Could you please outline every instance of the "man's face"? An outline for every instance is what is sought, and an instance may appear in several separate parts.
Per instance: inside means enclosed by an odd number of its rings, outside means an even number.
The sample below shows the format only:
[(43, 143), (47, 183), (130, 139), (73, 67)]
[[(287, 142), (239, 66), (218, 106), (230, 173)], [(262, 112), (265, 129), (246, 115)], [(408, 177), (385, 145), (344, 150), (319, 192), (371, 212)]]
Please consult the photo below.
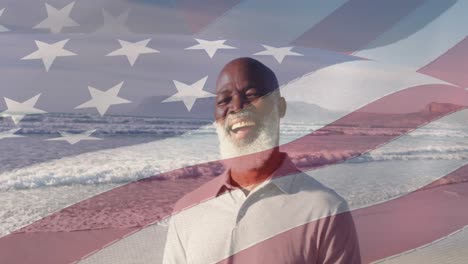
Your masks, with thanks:
[(229, 64), (223, 70), (218, 78), (215, 111), (216, 126), (220, 142), (221, 153), (224, 158), (238, 156), (273, 148), (278, 145), (279, 135), (279, 119), (284, 113), (284, 103), (283, 99), (271, 94), (276, 88), (276, 81), (263, 71), (253, 69), (246, 63), (239, 63)]

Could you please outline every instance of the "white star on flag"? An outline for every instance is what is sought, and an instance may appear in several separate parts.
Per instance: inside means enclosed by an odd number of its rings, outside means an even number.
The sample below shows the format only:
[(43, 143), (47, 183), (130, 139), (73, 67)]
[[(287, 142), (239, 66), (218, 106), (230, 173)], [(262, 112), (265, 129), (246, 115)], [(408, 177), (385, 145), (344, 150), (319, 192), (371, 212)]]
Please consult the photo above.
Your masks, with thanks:
[(38, 24), (33, 27), (36, 28), (44, 28), (49, 29), (53, 33), (60, 33), (64, 27), (75, 27), (80, 25), (69, 17), (72, 9), (75, 3), (74, 1), (69, 4), (63, 8), (59, 10), (55, 8), (47, 3), (45, 4), (48, 17), (42, 21)]
[(190, 85), (174, 80), (173, 81), (176, 88), (178, 92), (170, 97), (162, 101), (163, 103), (166, 102), (182, 101), (188, 110), (190, 112), (197, 99), (202, 98), (212, 97), (216, 96), (212, 94), (202, 90), (207, 80), (208, 76), (205, 77)]
[(70, 40), (66, 39), (52, 44), (50, 44), (36, 40), (35, 42), (38, 50), (20, 59), (22, 60), (26, 60), (41, 59), (45, 67), (46, 71), (48, 71), (57, 57), (62, 57), (78, 55), (63, 48), (65, 44)]
[(116, 17), (112, 16), (107, 10), (103, 9), (102, 8), (102, 13), (104, 21), (102, 26), (101, 27), (97, 29), (95, 33), (120, 33), (118, 34), (126, 33), (130, 33), (130, 29), (126, 26), (126, 22), (128, 18), (129, 11), (128, 10), (122, 13)]
[(7, 110), (4, 111), (0, 113), (0, 116), (5, 117), (11, 117), (15, 124), (17, 125), (25, 116), (25, 115), (34, 114), (39, 114), (46, 113), (45, 111), (38, 109), (34, 107), (37, 102), (37, 101), (41, 94), (37, 94), (37, 95), (27, 100), (22, 103), (12, 100), (6, 97), (4, 97), (5, 102), (7, 106)]
[(101, 140), (103, 139), (89, 136), (97, 130), (95, 129), (92, 130), (89, 130), (82, 133), (77, 133), (59, 132), (61, 136), (62, 137), (48, 139), (46, 140), (53, 141), (66, 141), (70, 144), (73, 145), (81, 141), (86, 140)]
[[(0, 32), (5, 32), (9, 31), (9, 29), (1, 25), (0, 26)], [(5, 8), (1, 8), (3, 9), (0, 9), (0, 17), (2, 16), (5, 10)]]
[(118, 94), (124, 82), (120, 82), (120, 83), (111, 88), (104, 92), (93, 87), (89, 86), (88, 87), (92, 99), (76, 107), (74, 109), (95, 107), (101, 116), (105, 114), (111, 105), (129, 103), (131, 103), (131, 101), (122, 98), (118, 96)]
[(195, 39), (199, 44), (186, 48), (186, 50), (205, 50), (207, 54), (208, 54), (210, 58), (213, 58), (218, 49), (237, 49), (236, 47), (228, 46), (230, 45), (226, 45), (223, 43), (227, 40), (219, 40), (211, 41), (200, 39), (196, 39), (195, 37)]
[(140, 41), (134, 43), (121, 40), (118, 40), (121, 46), (121, 48), (114, 51), (106, 55), (107, 56), (126, 56), (131, 66), (133, 66), (140, 54), (145, 54), (156, 53), (160, 52), (158, 50), (147, 47), (146, 46), (149, 42), (152, 39), (148, 39)]
[(266, 49), (263, 51), (261, 51), (254, 54), (255, 55), (270, 55), (274, 57), (278, 62), (278, 63), (282, 63), (282, 62), (286, 56), (302, 56), (304, 55), (290, 50), (294, 47), (280, 47), (278, 48), (262, 44), (262, 46)]
[(16, 132), (22, 128), (14, 128), (16, 129), (7, 130), (9, 131), (4, 131), (0, 132), (0, 140), (3, 139), (8, 138), (25, 137), (20, 135), (15, 135)]

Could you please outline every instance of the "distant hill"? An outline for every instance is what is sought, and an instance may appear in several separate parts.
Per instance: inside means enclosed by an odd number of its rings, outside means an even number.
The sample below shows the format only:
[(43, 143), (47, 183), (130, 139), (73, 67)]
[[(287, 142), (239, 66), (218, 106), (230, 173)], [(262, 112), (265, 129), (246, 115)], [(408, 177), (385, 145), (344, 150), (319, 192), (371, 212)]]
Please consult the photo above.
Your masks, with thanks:
[[(441, 103), (433, 102), (429, 104), (428, 104), (423, 111), (427, 112), (428, 113), (439, 113), (445, 111), (454, 111), (460, 108), (461, 108), (461, 106), (447, 103)], [(453, 116), (454, 120), (458, 121), (461, 124), (465, 124), (468, 120), (468, 111), (466, 110), (465, 110)]]
[(336, 111), (332, 111), (321, 107), (315, 104), (311, 104), (303, 102), (287, 102), (287, 110), (284, 119), (285, 122), (296, 123), (315, 123), (313, 124), (322, 123), (327, 123), (337, 119), (338, 118), (343, 115), (343, 112)]
[(444, 103), (432, 102), (425, 106), (425, 107), (423, 110), (423, 112), (432, 113), (440, 113), (454, 111), (454, 110), (459, 108), (460, 106), (449, 103)]
[(427, 122), (443, 113), (448, 113), (453, 112), (462, 108), (462, 106), (449, 103), (443, 103), (431, 102), (419, 111), (410, 113), (382, 113), (360, 112), (354, 112), (336, 123), (342, 126), (361, 126), (358, 124), (362, 124), (368, 127), (413, 127)]

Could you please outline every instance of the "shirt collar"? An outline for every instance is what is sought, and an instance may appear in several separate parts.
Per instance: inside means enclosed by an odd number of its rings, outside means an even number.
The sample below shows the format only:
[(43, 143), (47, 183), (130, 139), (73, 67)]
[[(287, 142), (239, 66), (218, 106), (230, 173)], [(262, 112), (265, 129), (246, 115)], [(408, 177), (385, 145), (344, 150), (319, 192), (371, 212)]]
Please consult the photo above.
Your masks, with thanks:
[[(295, 178), (293, 174), (300, 172), (294, 164), (286, 153), (281, 153), (283, 157), (281, 164), (272, 174), (266, 181), (265, 185), (269, 184), (273, 184), (281, 191), (286, 194), (291, 194), (292, 190), (293, 183)], [(215, 196), (218, 196), (225, 192), (237, 189), (239, 187), (235, 187), (231, 184), (230, 169), (228, 168), (218, 177), (216, 186), (215, 191), (216, 191)]]

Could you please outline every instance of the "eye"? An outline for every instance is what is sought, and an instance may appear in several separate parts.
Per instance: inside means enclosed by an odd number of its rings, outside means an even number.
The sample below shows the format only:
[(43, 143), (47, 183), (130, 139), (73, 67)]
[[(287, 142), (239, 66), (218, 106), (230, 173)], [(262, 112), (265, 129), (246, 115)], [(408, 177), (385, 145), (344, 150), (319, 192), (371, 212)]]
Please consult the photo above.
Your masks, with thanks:
[(250, 99), (256, 98), (260, 96), (259, 95), (258, 92), (254, 89), (249, 89), (246, 93), (246, 97)]
[(223, 98), (219, 98), (217, 101), (217, 105), (220, 106), (226, 105), (229, 102), (230, 98), (231, 97), (221, 97)]

